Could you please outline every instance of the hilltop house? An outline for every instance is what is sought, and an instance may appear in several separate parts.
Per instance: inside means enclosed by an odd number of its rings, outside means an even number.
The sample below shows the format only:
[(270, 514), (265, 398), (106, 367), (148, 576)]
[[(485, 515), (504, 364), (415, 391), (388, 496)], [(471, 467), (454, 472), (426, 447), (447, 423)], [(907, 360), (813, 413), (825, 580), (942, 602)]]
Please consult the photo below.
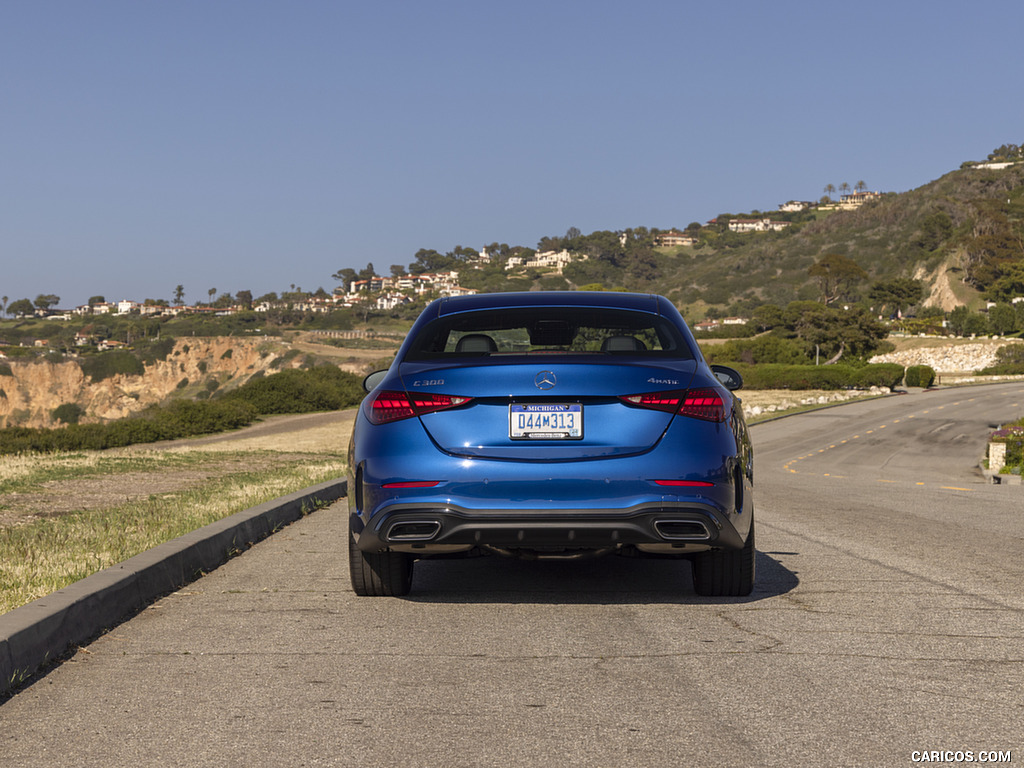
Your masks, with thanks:
[(673, 229), (667, 232), (656, 235), (654, 239), (655, 246), (663, 247), (694, 246), (697, 242), (697, 238), (691, 235), (685, 233), (681, 233)]
[(730, 231), (741, 233), (748, 232), (757, 232), (780, 231), (791, 225), (791, 222), (783, 221), (775, 221), (768, 218), (760, 219), (730, 219), (728, 225)]
[(522, 257), (517, 256), (511, 257), (506, 262), (505, 269), (509, 270), (519, 267), (538, 269), (554, 269), (557, 274), (562, 274), (565, 265), (577, 260), (586, 260), (590, 257), (586, 254), (570, 253), (567, 249), (559, 251), (548, 251), (536, 253), (530, 260), (526, 260)]
[(798, 201), (792, 200), (778, 206), (781, 212), (798, 212), (810, 209), (816, 204), (806, 201)]
[(843, 210), (850, 210), (858, 208), (865, 203), (881, 198), (881, 193), (877, 192), (861, 191), (857, 191), (846, 195), (842, 195), (840, 199), (839, 208)]

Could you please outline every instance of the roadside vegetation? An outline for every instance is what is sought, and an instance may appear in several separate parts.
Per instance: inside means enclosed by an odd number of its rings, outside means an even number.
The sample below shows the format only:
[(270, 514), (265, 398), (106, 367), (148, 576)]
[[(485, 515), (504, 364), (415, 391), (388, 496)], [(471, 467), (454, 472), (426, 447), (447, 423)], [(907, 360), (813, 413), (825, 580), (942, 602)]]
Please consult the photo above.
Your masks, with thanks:
[(60, 414), (68, 426), (53, 429), (12, 427), (0, 430), (0, 455), (105, 449), (209, 434), (244, 427), (265, 415), (339, 410), (357, 405), (364, 394), (359, 377), (326, 364), (306, 370), (289, 369), (267, 376), (252, 377), (246, 384), (211, 400), (174, 399), (165, 405), (152, 407), (140, 415), (104, 424), (78, 424), (80, 412), (70, 407)]
[[(340, 452), (289, 453), (273, 451), (190, 451), (129, 453), (87, 452), (46, 456), (0, 456), (0, 591), (0, 613), (6, 612), (172, 539), (247, 508), (343, 475), (346, 461)], [(146, 489), (163, 488), (160, 492), (146, 493)]]

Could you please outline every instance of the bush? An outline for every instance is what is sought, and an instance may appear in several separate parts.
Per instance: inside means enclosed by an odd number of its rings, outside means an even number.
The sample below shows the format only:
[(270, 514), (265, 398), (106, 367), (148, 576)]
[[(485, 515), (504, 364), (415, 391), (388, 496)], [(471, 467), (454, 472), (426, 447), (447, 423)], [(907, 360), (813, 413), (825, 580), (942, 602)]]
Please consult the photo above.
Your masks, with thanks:
[(1006, 452), (1005, 467), (1020, 467), (1024, 462), (1024, 420), (1019, 420), (991, 434), (989, 438), (990, 442), (999, 442), (1007, 444)]
[(13, 372), (10, 365), (6, 363), (0, 363), (0, 376), (13, 376)]
[(145, 370), (143, 363), (132, 353), (126, 350), (114, 350), (83, 358), (81, 365), (82, 372), (94, 383), (119, 374), (130, 375), (143, 375)]
[(62, 422), (66, 424), (77, 424), (81, 416), (85, 414), (84, 409), (76, 403), (65, 403), (51, 411), (51, 416), (54, 420)]
[(936, 376), (934, 369), (926, 365), (911, 366), (907, 368), (905, 376), (905, 385), (909, 387), (919, 387), (928, 388), (934, 383)]
[[(364, 395), (360, 378), (332, 366), (323, 366), (307, 370), (288, 370), (268, 376), (254, 376), (243, 386), (221, 397), (211, 400), (173, 400), (166, 406), (150, 408), (142, 414), (106, 424), (79, 424), (69, 422), (67, 427), (53, 429), (9, 428), (0, 431), (0, 454), (86, 450), (95, 450), (209, 434), (246, 426), (262, 414), (301, 413), (341, 409), (358, 405)], [(69, 403), (54, 410), (54, 418), (60, 418), (57, 413), (78, 420), (72, 411), (79, 406)]]
[(707, 360), (715, 362), (732, 362), (754, 364), (769, 364), (804, 365), (810, 362), (800, 344), (791, 340), (769, 335), (751, 339), (733, 340), (720, 345), (710, 345), (702, 350)]
[(365, 394), (359, 377), (332, 366), (321, 366), (306, 370), (290, 369), (259, 378), (251, 377), (247, 383), (224, 396), (222, 400), (241, 400), (250, 404), (261, 414), (298, 413), (341, 409), (357, 405)]
[(987, 375), (1015, 375), (1024, 374), (1024, 344), (1008, 344), (999, 348), (996, 353), (997, 359), (995, 364), (978, 372)]
[(872, 387), (894, 388), (902, 381), (904, 373), (903, 367), (897, 364), (878, 364), (859, 367), (844, 365), (815, 366), (811, 365), (787, 365), (775, 364), (753, 365), (739, 363), (734, 365), (743, 377), (745, 387), (751, 389), (785, 389), (796, 390), (819, 389), (825, 390), (838, 389), (868, 389)]

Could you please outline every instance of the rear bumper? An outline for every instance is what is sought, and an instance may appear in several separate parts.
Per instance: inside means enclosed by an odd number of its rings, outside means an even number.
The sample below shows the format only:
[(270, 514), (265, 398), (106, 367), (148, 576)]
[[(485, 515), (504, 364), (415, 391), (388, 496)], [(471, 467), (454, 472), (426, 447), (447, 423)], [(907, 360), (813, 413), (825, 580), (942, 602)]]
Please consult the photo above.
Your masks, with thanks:
[(361, 551), (375, 552), (387, 549), (429, 555), (483, 548), (544, 551), (617, 549), (626, 546), (654, 547), (661, 551), (695, 551), (708, 547), (740, 549), (745, 541), (727, 516), (713, 506), (697, 503), (661, 503), (622, 509), (549, 510), (541, 509), (503, 509), (471, 510), (455, 505), (397, 504), (380, 509), (367, 523), (356, 513), (351, 516), (352, 530)]

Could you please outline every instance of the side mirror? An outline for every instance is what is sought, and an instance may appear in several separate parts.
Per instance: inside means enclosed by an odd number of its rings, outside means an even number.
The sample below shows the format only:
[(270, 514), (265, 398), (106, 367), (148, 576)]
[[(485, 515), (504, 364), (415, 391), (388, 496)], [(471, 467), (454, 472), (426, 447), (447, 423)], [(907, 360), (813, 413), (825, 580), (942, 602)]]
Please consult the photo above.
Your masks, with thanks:
[(742, 377), (738, 371), (729, 367), (721, 365), (710, 365), (711, 369), (716, 378), (730, 391), (735, 391), (740, 389), (743, 385)]
[(363, 387), (366, 392), (372, 391), (384, 379), (388, 372), (387, 370), (380, 370), (372, 373), (365, 377), (363, 381)]

